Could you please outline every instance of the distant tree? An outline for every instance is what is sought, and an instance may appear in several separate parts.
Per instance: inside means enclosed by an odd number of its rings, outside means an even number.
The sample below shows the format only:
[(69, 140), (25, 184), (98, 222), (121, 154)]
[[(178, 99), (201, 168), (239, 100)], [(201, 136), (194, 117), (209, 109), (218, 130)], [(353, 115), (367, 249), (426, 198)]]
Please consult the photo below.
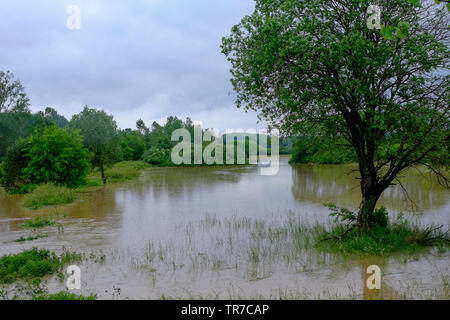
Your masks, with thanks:
[(232, 83), (237, 94), (236, 105), (261, 112), (260, 116), (287, 133), (298, 134), (307, 125), (322, 124), (331, 132), (341, 136), (353, 147), (358, 158), (362, 199), (355, 224), (360, 231), (367, 230), (378, 200), (385, 189), (390, 187), (405, 169), (420, 164), (429, 167), (448, 186), (445, 170), (449, 163), (450, 117), (449, 34), (448, 16), (445, 8), (429, 10), (416, 6), (409, 0), (381, 0), (376, 3), (383, 8), (383, 24), (396, 26), (403, 21), (410, 25), (403, 38), (384, 39), (380, 32), (367, 28), (367, 9), (373, 0), (256, 0), (255, 11), (232, 28), (231, 35), (223, 39), (222, 49), (231, 64)]
[(56, 110), (50, 107), (47, 107), (44, 112), (43, 115), (45, 118), (50, 120), (57, 124), (60, 128), (64, 127), (69, 124), (69, 121), (63, 116), (59, 114), (58, 113)]
[(123, 156), (123, 160), (132, 161), (141, 160), (143, 154), (145, 150), (145, 137), (138, 131), (132, 131), (131, 129), (127, 130), (127, 129), (120, 132), (119, 137), (120, 135), (120, 142)]
[(145, 144), (145, 149), (148, 149), (149, 147), (149, 141), (150, 129), (146, 126), (144, 121), (141, 119), (139, 119), (136, 123), (137, 130), (144, 136)]
[(23, 176), (23, 171), (27, 166), (29, 159), (29, 155), (28, 157), (27, 150), (29, 149), (30, 143), (29, 139), (20, 139), (15, 143), (8, 148), (7, 153), (6, 159), (1, 163), (0, 168), (0, 185), (5, 188), (6, 191), (10, 193), (18, 193), (24, 190), (25, 186), (31, 182)]
[(34, 130), (52, 126), (55, 123), (49, 119), (44, 117), (42, 113), (34, 114), (27, 112), (5, 112), (0, 114), (0, 161), (6, 156), (7, 149), (20, 139), (28, 137), (34, 132)]
[(19, 80), (14, 80), (14, 75), (9, 71), (6, 72), (0, 71), (0, 113), (5, 112), (29, 112), (29, 100), (26, 95), (24, 91), (24, 87)]
[(93, 155), (91, 159), (93, 167), (99, 168), (103, 184), (107, 183), (104, 171), (106, 167), (122, 159), (122, 155), (117, 125), (112, 115), (107, 115), (105, 111), (101, 110), (91, 109), (85, 106), (82, 112), (73, 116), (70, 122), (70, 127), (73, 128), (79, 129), (83, 139), (83, 143)]

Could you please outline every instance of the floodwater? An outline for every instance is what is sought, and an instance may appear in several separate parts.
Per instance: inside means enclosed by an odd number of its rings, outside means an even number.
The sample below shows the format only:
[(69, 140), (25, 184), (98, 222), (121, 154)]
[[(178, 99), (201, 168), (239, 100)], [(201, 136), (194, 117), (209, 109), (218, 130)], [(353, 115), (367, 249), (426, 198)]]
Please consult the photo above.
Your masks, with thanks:
[[(329, 223), (329, 211), (322, 203), (332, 202), (340, 206), (356, 208), (360, 202), (359, 185), (353, 165), (290, 165), (287, 158), (281, 158), (279, 173), (273, 176), (260, 176), (258, 167), (250, 166), (229, 167), (153, 168), (143, 171), (139, 180), (117, 185), (112, 185), (98, 191), (80, 194), (76, 202), (66, 206), (33, 211), (21, 208), (21, 196), (9, 197), (0, 190), (0, 255), (17, 252), (35, 246), (60, 252), (64, 249), (84, 253), (86, 257), (81, 263), (82, 290), (75, 293), (95, 293), (102, 299), (218, 298), (245, 299), (327, 299), (426, 298), (449, 299), (450, 255), (437, 250), (411, 255), (398, 255), (388, 258), (369, 258), (347, 257), (317, 252), (310, 244), (309, 238), (301, 236), (300, 226)], [(384, 192), (379, 204), (387, 207), (393, 217), (402, 212), (407, 219), (423, 225), (442, 225), (448, 229), (450, 220), (450, 194), (429, 176), (416, 170), (409, 170), (401, 179), (402, 189), (399, 184)], [(53, 215), (63, 228), (49, 227), (35, 232), (18, 227), (21, 222), (37, 215)], [(374, 264), (382, 269), (382, 289), (373, 291), (366, 289), (367, 267)], [(65, 289), (64, 281), (51, 277), (46, 280), (51, 292)], [(23, 236), (38, 234), (47, 234), (46, 238), (20, 243), (13, 241)]]

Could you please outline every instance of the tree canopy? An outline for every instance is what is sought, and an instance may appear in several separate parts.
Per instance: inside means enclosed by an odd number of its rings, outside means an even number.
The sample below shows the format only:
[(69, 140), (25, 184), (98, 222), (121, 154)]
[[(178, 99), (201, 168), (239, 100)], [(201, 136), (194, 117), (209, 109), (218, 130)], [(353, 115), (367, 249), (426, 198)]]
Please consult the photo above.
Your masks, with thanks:
[(288, 133), (306, 132), (313, 126), (319, 124), (347, 141), (354, 149), (358, 158), (361, 181), (362, 201), (358, 215), (358, 224), (363, 230), (367, 225), (367, 220), (382, 192), (389, 187), (402, 171), (413, 165), (422, 164), (439, 173), (443, 182), (449, 182), (439, 169), (449, 164), (449, 103), (450, 99), (449, 52), (448, 46), (449, 36), (447, 9), (438, 7), (432, 10), (414, 5), (410, 0), (382, 0), (376, 2), (382, 9), (382, 22), (386, 25), (398, 26), (400, 22), (407, 22), (409, 27), (404, 37), (385, 39), (379, 31), (367, 28), (367, 9), (374, 1), (357, 0), (256, 0), (255, 11), (233, 27), (229, 36), (223, 38), (222, 49), (231, 64), (232, 83), (237, 95), (237, 106), (255, 110), (273, 125)]
[(86, 106), (85, 107), (82, 112), (73, 116), (70, 122), (70, 127), (72, 128), (79, 129), (83, 139), (83, 143), (93, 155), (92, 158), (92, 163), (94, 167), (99, 167), (101, 174), (103, 183), (106, 183), (104, 172), (105, 167), (110, 165), (122, 158), (122, 152), (119, 138), (117, 125), (112, 115), (107, 115), (105, 111), (93, 109)]
[(5, 72), (0, 70), (0, 112), (29, 112), (29, 100), (24, 91), (24, 88), (20, 81), (14, 79), (14, 75), (9, 71)]

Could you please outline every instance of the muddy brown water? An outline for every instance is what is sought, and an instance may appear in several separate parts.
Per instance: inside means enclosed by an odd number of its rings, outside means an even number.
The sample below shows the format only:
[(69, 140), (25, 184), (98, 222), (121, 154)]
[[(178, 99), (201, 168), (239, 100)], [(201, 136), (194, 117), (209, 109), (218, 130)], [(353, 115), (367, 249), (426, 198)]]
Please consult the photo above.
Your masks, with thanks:
[[(80, 265), (82, 272), (82, 289), (78, 293), (97, 293), (100, 299), (221, 298), (277, 299), (284, 298), (302, 299), (353, 298), (359, 299), (394, 298), (449, 298), (450, 255), (436, 250), (412, 255), (399, 254), (389, 258), (344, 257), (317, 252), (307, 246), (298, 250), (288, 231), (291, 221), (301, 221), (307, 224), (329, 224), (328, 209), (322, 205), (327, 202), (355, 209), (360, 201), (358, 181), (351, 165), (290, 165), (287, 158), (281, 158), (279, 173), (274, 176), (261, 176), (258, 167), (247, 166), (235, 167), (155, 168), (143, 171), (139, 180), (107, 187), (98, 191), (80, 194), (76, 203), (65, 206), (34, 211), (21, 208), (21, 196), (8, 196), (0, 190), (0, 255), (18, 252), (35, 246), (60, 252), (65, 249), (84, 253), (86, 257)], [(439, 224), (448, 229), (450, 217), (450, 200), (449, 191), (441, 187), (428, 175), (416, 170), (410, 170), (400, 178), (414, 205), (399, 186), (395, 186), (385, 192), (380, 201), (395, 217), (401, 211), (407, 219), (423, 225)], [(35, 232), (21, 228), (20, 223), (36, 215), (53, 215), (63, 228), (49, 227)], [(365, 285), (366, 267), (373, 264), (379, 265), (382, 270), (382, 290), (368, 290)], [(51, 292), (65, 289), (64, 282), (54, 277), (46, 279)], [(37, 234), (46, 234), (47, 238), (19, 243), (13, 240)]]

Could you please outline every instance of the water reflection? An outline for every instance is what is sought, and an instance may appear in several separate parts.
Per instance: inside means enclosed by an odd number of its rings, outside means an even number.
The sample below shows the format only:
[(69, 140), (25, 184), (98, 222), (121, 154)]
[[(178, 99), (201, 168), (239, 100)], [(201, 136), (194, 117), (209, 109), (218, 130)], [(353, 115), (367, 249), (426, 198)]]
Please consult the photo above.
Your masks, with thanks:
[[(355, 165), (292, 165), (292, 194), (295, 200), (299, 202), (307, 202), (322, 203), (331, 202), (340, 206), (357, 208), (361, 200), (359, 180)], [(410, 200), (400, 186), (396, 185), (389, 188), (384, 192), (380, 198), (379, 205), (395, 211), (418, 212), (424, 212), (441, 209), (447, 210), (449, 199), (449, 192), (444, 187), (440, 186), (432, 176), (424, 175), (424, 173), (411, 169), (400, 177), (400, 181), (410, 197)]]
[[(260, 176), (258, 168), (251, 166), (228, 167), (154, 168), (143, 172), (139, 180), (117, 185), (110, 185), (98, 191), (79, 195), (79, 200), (70, 205), (58, 208), (49, 208), (35, 212), (21, 207), (21, 196), (10, 197), (0, 191), (0, 254), (15, 252), (36, 245), (51, 249), (60, 248), (64, 245), (76, 251), (105, 250), (112, 262), (104, 266), (88, 265), (94, 270), (103, 268), (107, 269), (86, 274), (88, 286), (95, 292), (106, 292), (113, 284), (122, 288), (131, 297), (158, 297), (173, 290), (175, 296), (184, 294), (180, 288), (197, 288), (200, 295), (222, 287), (223, 294), (232, 287), (242, 289), (242, 296), (247, 297), (261, 293), (272, 294), (272, 290), (319, 289), (332, 287), (347, 296), (347, 283), (354, 285), (359, 296), (369, 299), (389, 296), (396, 297), (394, 281), (407, 279), (412, 264), (393, 263), (391, 259), (358, 260), (344, 265), (333, 263), (330, 257), (317, 257), (309, 252), (300, 254), (301, 258), (290, 262), (291, 269), (283, 267), (283, 259), (276, 255), (273, 261), (258, 263), (259, 268), (250, 282), (245, 268), (239, 270), (238, 263), (254, 262), (251, 258), (255, 251), (269, 254), (287, 247), (276, 239), (269, 243), (254, 243), (255, 233), (247, 232), (247, 222), (254, 232), (262, 232), (261, 223), (267, 223), (267, 227), (273, 227), (270, 217), (276, 221), (290, 214), (302, 220), (327, 220), (329, 212), (321, 203), (333, 202), (340, 206), (357, 207), (360, 201), (359, 181), (352, 165), (290, 165), (287, 158), (281, 158), (279, 174), (272, 176)], [(411, 171), (402, 178), (402, 183), (423, 214), (417, 218), (433, 223), (449, 221), (449, 192), (415, 171)], [(40, 214), (55, 214), (68, 216), (61, 220), (65, 229), (64, 234), (57, 234), (55, 230), (46, 230), (49, 234), (48, 238), (26, 243), (15, 243), (11, 241), (29, 234), (17, 226), (25, 218)], [(404, 193), (398, 186), (386, 190), (379, 203), (391, 210), (409, 210)], [(367, 265), (379, 265), (388, 278), (382, 277), (382, 288), (380, 292), (367, 290), (365, 286)], [(429, 262), (423, 259), (417, 262), (414, 271), (420, 272), (420, 278), (424, 280), (431, 269)], [(197, 266), (200, 277), (193, 279), (181, 264)], [(161, 251), (165, 259), (161, 270), (151, 264), (156, 261), (154, 253)], [(431, 262), (448, 266), (448, 258), (442, 257)], [(428, 287), (436, 287), (440, 280), (426, 279)], [(232, 221), (231, 230), (236, 227), (238, 231), (228, 233), (225, 221)], [(212, 268), (205, 276), (201, 268), (209, 263)], [(155, 285), (152, 278), (156, 273), (161, 281)], [(286, 257), (295, 250), (287, 248)], [(234, 263), (226, 263), (229, 258), (235, 259)], [(402, 273), (397, 272), (399, 265), (403, 268)], [(251, 223), (259, 220), (259, 226)], [(284, 235), (281, 228), (278, 236)], [(446, 275), (446, 268), (440, 267)]]

